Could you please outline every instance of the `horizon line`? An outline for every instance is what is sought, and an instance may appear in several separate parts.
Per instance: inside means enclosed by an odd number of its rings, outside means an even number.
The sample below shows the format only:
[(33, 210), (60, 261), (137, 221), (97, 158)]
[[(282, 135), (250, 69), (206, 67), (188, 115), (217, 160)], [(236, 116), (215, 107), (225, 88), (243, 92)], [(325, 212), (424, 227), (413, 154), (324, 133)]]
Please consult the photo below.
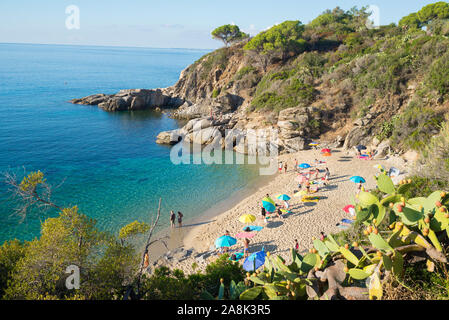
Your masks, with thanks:
[(211, 48), (196, 48), (168, 47), (159, 47), (143, 46), (139, 46), (117, 45), (104, 45), (82, 44), (75, 44), (53, 43), (47, 43), (25, 42), (1, 42), (0, 40), (0, 44), (8, 44), (31, 45), (44, 45), (67, 46), (75, 46), (82, 47), (80, 46), (101, 47), (108, 47), (125, 48), (129, 48), (152, 49), (156, 49), (179, 50), (189, 50), (204, 51), (215, 50), (217, 49)]

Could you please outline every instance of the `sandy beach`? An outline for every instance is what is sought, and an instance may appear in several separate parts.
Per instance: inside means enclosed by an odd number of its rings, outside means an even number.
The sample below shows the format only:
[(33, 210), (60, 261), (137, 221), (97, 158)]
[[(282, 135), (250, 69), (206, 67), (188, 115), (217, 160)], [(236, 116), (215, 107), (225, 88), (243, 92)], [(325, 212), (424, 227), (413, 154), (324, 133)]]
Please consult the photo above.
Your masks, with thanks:
[[(324, 158), (320, 155), (320, 151), (310, 150), (279, 156), (279, 161), (288, 162), (288, 171), (276, 174), (276, 176), (233, 207), (212, 219), (203, 219), (203, 222), (186, 230), (173, 237), (182, 242), (185, 249), (193, 249), (193, 253), (187, 258), (172, 262), (166, 261), (168, 266), (181, 269), (187, 273), (193, 272), (192, 264), (196, 263), (195, 271), (203, 270), (206, 265), (217, 258), (216, 254), (207, 255), (206, 259), (197, 259), (198, 253), (213, 252), (214, 241), (228, 230), (232, 237), (243, 231), (245, 225), (237, 219), (244, 214), (254, 214), (258, 219), (250, 225), (256, 225), (265, 227), (250, 241), (250, 253), (258, 251), (264, 247), (266, 251), (279, 255), (288, 261), (290, 260), (290, 251), (294, 246), (296, 238), (299, 242), (300, 252), (305, 251), (312, 247), (312, 237), (318, 238), (321, 232), (327, 234), (340, 232), (342, 229), (336, 225), (343, 219), (351, 217), (343, 209), (346, 205), (350, 204), (357, 191), (357, 185), (349, 180), (350, 176), (358, 175), (366, 178), (365, 189), (372, 189), (376, 185), (374, 177), (379, 171), (374, 165), (382, 164), (387, 168), (394, 166), (401, 167), (389, 160), (361, 160), (353, 156), (355, 151), (338, 149), (333, 151), (332, 156)], [(322, 198), (316, 203), (302, 203), (300, 198), (292, 196), (298, 191), (297, 173), (294, 167), (295, 159), (300, 163), (314, 164), (316, 159), (326, 161), (325, 165), (318, 166), (320, 169), (329, 168), (331, 175), (328, 186), (320, 185), (320, 191), (312, 195)], [(272, 217), (266, 226), (261, 216), (261, 199), (268, 195), (281, 206), (283, 201), (275, 199), (277, 194), (287, 194), (292, 198), (289, 202), (291, 214), (284, 214), (282, 218)], [(239, 238), (237, 244), (230, 249), (234, 250), (243, 250), (243, 240)], [(320, 179), (325, 173), (320, 173)]]

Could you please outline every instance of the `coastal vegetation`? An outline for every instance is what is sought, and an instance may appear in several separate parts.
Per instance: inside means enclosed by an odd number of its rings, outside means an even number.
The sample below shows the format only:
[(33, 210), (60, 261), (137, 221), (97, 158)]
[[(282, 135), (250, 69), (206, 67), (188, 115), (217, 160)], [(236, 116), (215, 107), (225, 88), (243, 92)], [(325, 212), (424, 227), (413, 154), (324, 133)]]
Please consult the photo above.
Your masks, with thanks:
[(226, 46), (235, 42), (238, 41), (245, 39), (249, 37), (249, 35), (241, 31), (239, 27), (235, 25), (226, 24), (213, 30), (211, 34), (212, 34), (213, 38), (223, 41)]
[(188, 94), (202, 95), (201, 90), (210, 92), (205, 96), (216, 98), (230, 94), (244, 97), (248, 106), (246, 112), (264, 115), (269, 118), (277, 117), (282, 110), (297, 107), (311, 106), (319, 109), (322, 114), (331, 114), (329, 118), (317, 119), (321, 124), (321, 134), (344, 127), (348, 122), (363, 118), (369, 114), (373, 117), (365, 131), (384, 140), (390, 140), (391, 145), (396, 151), (412, 149), (420, 152), (444, 122), (448, 109), (449, 76), (448, 72), (449, 50), (449, 19), (447, 2), (438, 2), (426, 6), (417, 12), (401, 19), (398, 25), (393, 24), (375, 27), (370, 22), (368, 8), (344, 10), (338, 7), (332, 10), (327, 10), (306, 25), (298, 20), (285, 21), (240, 42), (209, 53), (187, 69), (187, 78), (191, 77), (193, 81), (182, 81), (202, 89), (198, 91), (186, 90), (188, 99), (194, 101), (199, 98)]

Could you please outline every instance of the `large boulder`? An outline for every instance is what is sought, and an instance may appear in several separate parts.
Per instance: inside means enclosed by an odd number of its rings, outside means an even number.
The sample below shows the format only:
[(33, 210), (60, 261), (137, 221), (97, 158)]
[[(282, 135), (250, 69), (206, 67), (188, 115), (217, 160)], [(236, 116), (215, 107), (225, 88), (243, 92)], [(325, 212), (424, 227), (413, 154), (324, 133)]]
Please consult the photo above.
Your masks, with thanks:
[(144, 109), (154, 109), (160, 107), (179, 107), (183, 102), (181, 99), (168, 96), (160, 89), (151, 90), (145, 89), (131, 89), (129, 90), (120, 90), (116, 95), (107, 95), (101, 94), (89, 96), (84, 98), (71, 100), (72, 103), (90, 105), (95, 105), (107, 111), (141, 110)]
[(356, 126), (351, 129), (351, 130), (346, 137), (343, 147), (346, 150), (358, 145), (362, 144), (366, 145), (370, 142), (370, 138), (367, 131), (364, 127)]
[(112, 95), (100, 94), (95, 94), (83, 98), (77, 99), (72, 99), (70, 102), (74, 104), (91, 105), (97, 105), (104, 102), (110, 98), (111, 96)]
[(389, 140), (385, 140), (378, 145), (376, 149), (374, 159), (382, 159), (386, 157), (389, 154), (390, 150), (390, 144)]
[(185, 141), (187, 142), (194, 143), (202, 145), (206, 145), (217, 141), (217, 139), (221, 139), (222, 137), (221, 133), (218, 127), (207, 127), (209, 128), (197, 130), (190, 133), (185, 136)]
[(300, 137), (295, 137), (295, 138), (284, 140), (283, 141), (283, 145), (286, 151), (293, 153), (303, 150), (306, 148), (306, 142), (304, 138)]
[(159, 133), (156, 139), (156, 143), (161, 144), (173, 145), (176, 144), (182, 140), (184, 136), (184, 132), (180, 129), (175, 129), (177, 130), (166, 131)]

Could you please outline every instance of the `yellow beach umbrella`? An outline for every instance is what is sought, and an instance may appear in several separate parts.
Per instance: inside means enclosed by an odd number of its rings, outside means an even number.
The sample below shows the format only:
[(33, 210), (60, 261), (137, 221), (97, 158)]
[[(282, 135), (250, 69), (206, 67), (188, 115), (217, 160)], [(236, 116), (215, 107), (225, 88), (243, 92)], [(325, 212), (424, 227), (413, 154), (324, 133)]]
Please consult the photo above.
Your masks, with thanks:
[(307, 194), (307, 191), (306, 190), (302, 190), (294, 194), (294, 197), (301, 197)]
[(251, 223), (255, 221), (256, 219), (257, 218), (253, 215), (249, 214), (244, 214), (246, 215), (242, 215), (239, 219), (240, 222), (245, 223)]

